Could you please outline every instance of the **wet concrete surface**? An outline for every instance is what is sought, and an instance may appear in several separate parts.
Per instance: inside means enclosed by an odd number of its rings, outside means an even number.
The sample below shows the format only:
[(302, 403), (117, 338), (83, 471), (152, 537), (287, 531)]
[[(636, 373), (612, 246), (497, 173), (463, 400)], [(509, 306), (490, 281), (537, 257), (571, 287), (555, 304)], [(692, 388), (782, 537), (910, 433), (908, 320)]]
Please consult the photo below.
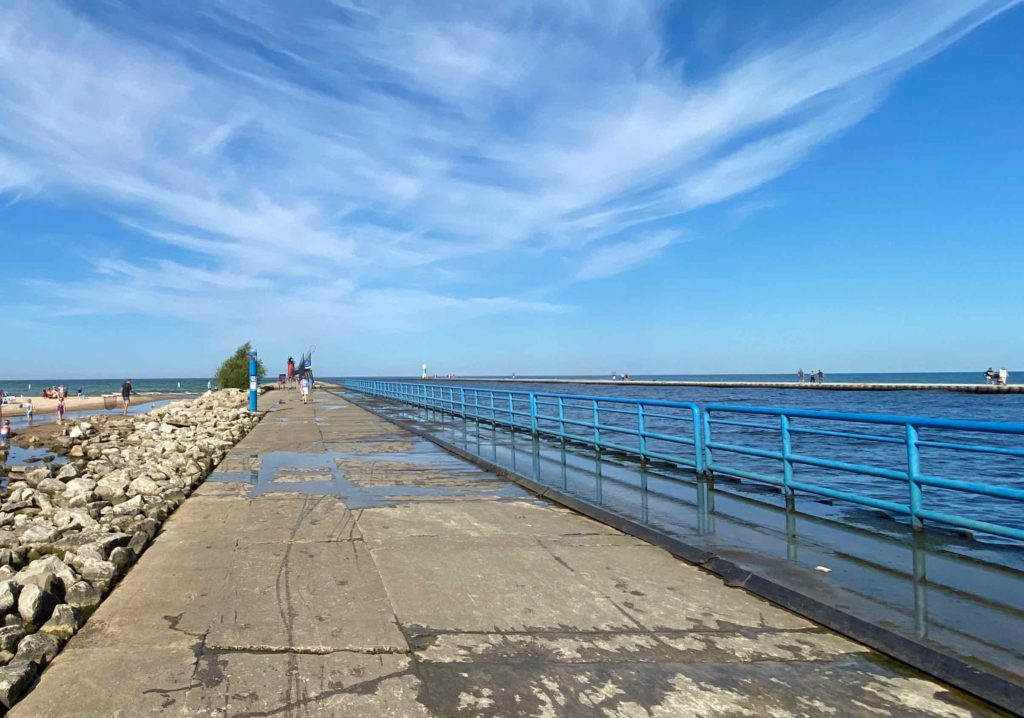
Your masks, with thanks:
[(746, 569), (1013, 682), (1024, 686), (1024, 553), (1019, 546), (983, 543), (941, 528), (917, 533), (881, 514), (802, 496), (793, 511), (787, 511), (773, 488), (745, 482), (720, 483), (713, 487), (694, 480), (692, 471), (665, 465), (640, 466), (636, 461), (583, 446), (547, 441), (431, 411), (360, 396), (378, 410), (414, 425), (466, 451), (533, 480), (621, 514), (729, 560)]
[(540, 499), (337, 397), (319, 392), (310, 406), (270, 392), (267, 417), (229, 455), (209, 480), (167, 522), (154, 543), (11, 715), (27, 716), (606, 716), (998, 716), (984, 705), (674, 558), (664, 550)]

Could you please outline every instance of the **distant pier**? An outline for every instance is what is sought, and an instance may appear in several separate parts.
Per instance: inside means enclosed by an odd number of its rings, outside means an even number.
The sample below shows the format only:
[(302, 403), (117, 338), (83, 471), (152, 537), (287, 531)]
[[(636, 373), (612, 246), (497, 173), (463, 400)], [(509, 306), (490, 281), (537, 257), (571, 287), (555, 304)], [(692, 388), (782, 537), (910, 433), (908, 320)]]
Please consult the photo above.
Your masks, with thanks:
[[(460, 377), (455, 378), (460, 382), (533, 383), (595, 385), (659, 386), (733, 388), (787, 389), (829, 391), (947, 391), (965, 393), (991, 393), (995, 394), (1024, 393), (1024, 384), (1010, 384), (1004, 385), (982, 384), (908, 383), (854, 383), (850, 382), (820, 383), (733, 381), (690, 381), (686, 380), (616, 379), (508, 378)], [(451, 382), (456, 379), (438, 377), (427, 380)]]

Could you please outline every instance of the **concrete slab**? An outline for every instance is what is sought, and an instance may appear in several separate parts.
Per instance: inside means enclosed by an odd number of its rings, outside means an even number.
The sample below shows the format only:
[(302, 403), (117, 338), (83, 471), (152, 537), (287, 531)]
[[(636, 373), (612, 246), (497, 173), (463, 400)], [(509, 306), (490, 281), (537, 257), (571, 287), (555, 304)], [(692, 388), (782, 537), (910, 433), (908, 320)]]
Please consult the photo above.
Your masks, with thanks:
[(894, 667), (859, 655), (847, 655), (840, 660), (825, 662), (760, 661), (736, 663), (674, 663), (520, 664), (497, 663), (451, 664), (422, 664), (419, 673), (426, 687), (423, 700), (437, 716), (470, 715), (483, 718), (522, 716), (630, 718), (721, 718), (737, 716), (784, 718), (800, 718), (810, 716), (943, 716), (947, 718), (966, 718), (988, 714), (984, 707), (919, 678), (909, 677)]
[(210, 627), (205, 645), (212, 650), (293, 651), (317, 654), (343, 650), (379, 653), (407, 652), (408, 646), (399, 628), (373, 561), (361, 541), (339, 543), (278, 543), (240, 544), (232, 554), (227, 576), (228, 590), (221, 612)]
[(415, 536), (465, 538), (531, 537), (594, 536), (624, 536), (620, 531), (571, 512), (537, 500), (513, 500), (498, 502), (440, 502), (429, 504), (412, 502), (389, 508), (367, 508), (360, 514), (359, 523), (366, 537), (373, 541), (385, 541), (389, 538), (406, 538)]
[(305, 718), (425, 718), (430, 714), (417, 700), (421, 685), (413, 670), (412, 662), (407, 656), (342, 653), (327, 655), (228, 653), (209, 651), (200, 657), (192, 687), (188, 690), (180, 716), (212, 718), (271, 716), (301, 716)]
[(743, 591), (724, 590), (721, 581), (694, 567), (680, 563), (660, 549), (648, 546), (516, 546), (515, 551), (502, 551), (500, 546), (470, 542), (456, 544), (447, 539), (424, 538), (387, 543), (371, 551), (401, 623), (440, 631), (490, 632), (559, 630), (600, 631), (642, 628), (648, 630), (729, 630), (738, 627), (809, 628), (811, 624)]

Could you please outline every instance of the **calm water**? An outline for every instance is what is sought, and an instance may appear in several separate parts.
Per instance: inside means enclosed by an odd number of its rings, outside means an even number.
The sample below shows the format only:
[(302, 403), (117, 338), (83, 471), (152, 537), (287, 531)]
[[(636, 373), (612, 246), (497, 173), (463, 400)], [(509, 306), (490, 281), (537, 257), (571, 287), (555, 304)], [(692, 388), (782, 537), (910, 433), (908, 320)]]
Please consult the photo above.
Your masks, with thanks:
[[(107, 393), (118, 393), (125, 378), (111, 379), (73, 379), (59, 378), (10, 380), (0, 379), (0, 388), (11, 395), (40, 396), (43, 389), (52, 386), (63, 385), (68, 387), (69, 394), (73, 395), (80, 386), (87, 397)], [(138, 394), (167, 393), (200, 393), (206, 391), (209, 378), (173, 378), (133, 379), (133, 387)]]

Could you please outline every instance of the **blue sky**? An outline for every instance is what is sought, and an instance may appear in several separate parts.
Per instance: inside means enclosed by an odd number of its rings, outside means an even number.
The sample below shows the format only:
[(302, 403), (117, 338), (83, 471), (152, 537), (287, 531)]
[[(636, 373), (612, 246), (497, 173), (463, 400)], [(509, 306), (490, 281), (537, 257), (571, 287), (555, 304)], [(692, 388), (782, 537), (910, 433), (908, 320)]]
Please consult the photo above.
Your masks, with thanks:
[(250, 338), (270, 364), (314, 344), (321, 374), (412, 374), (423, 361), (439, 373), (773, 372), (818, 365), (829, 371), (969, 370), (992, 365), (1024, 366), (1022, 267), (1024, 263), (1024, 7), (1005, 1), (863, 2), (519, 2), (467, 3), (238, 0), (183, 4), (96, 0), (8, 0), (0, 4), (0, 241), (4, 279), (0, 376), (205, 376), (233, 347)]

